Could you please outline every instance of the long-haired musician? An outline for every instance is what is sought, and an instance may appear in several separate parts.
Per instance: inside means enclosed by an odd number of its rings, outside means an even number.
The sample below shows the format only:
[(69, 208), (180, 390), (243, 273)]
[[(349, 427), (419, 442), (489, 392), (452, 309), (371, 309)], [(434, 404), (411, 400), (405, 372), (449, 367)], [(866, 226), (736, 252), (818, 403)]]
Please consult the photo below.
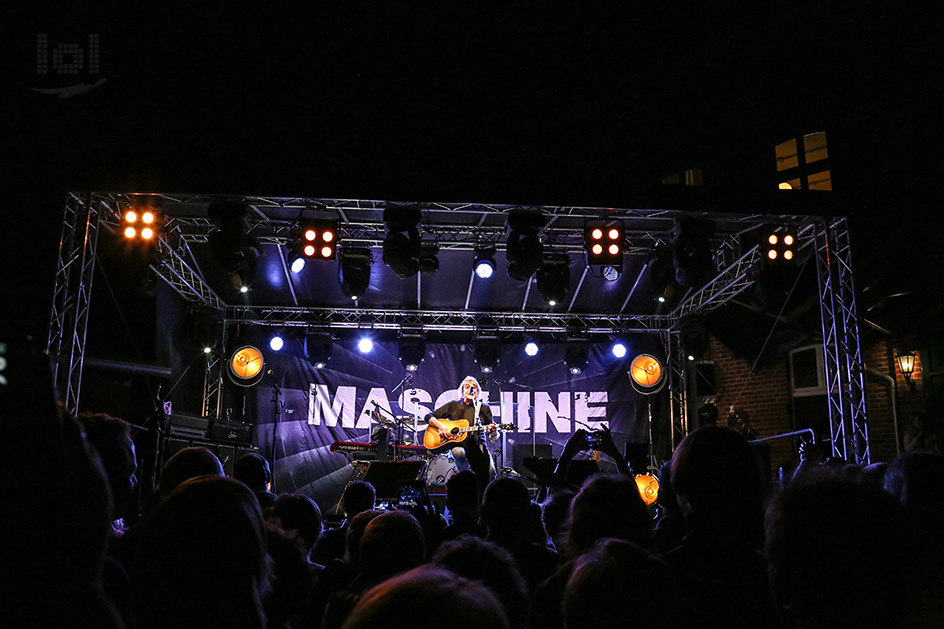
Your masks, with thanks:
[(429, 414), (425, 418), (429, 425), (438, 430), (441, 440), (448, 441), (450, 434), (440, 419), (452, 421), (467, 420), (470, 426), (483, 425), (483, 430), (473, 433), (462, 442), (463, 448), (455, 447), (452, 453), (461, 459), (462, 453), (458, 450), (463, 450), (470, 467), (476, 475), (481, 497), (490, 479), (491, 460), (484, 438), (486, 433), (493, 432), (497, 426), (492, 423), (492, 414), (489, 406), (481, 401), (481, 388), (477, 379), (467, 375), (461, 382), (457, 391), (458, 399), (449, 402)]

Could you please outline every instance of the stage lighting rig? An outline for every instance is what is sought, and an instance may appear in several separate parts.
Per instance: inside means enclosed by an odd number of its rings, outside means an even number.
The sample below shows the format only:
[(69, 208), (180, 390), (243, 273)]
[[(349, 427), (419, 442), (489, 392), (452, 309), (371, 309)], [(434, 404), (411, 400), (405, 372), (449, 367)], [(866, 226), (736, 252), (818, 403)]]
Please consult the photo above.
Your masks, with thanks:
[(787, 266), (796, 264), (797, 243), (796, 228), (789, 226), (782, 227), (771, 227), (767, 229), (762, 244), (765, 263), (770, 266), (777, 265)]
[(345, 248), (340, 251), (339, 280), (343, 293), (348, 297), (355, 301), (359, 299), (365, 294), (370, 282), (370, 272), (373, 259), (369, 248)]
[(333, 340), (330, 334), (324, 333), (310, 333), (305, 335), (305, 356), (309, 363), (316, 369), (323, 369), (330, 359), (333, 345)]
[(588, 265), (611, 266), (618, 270), (622, 268), (625, 229), (622, 219), (591, 219), (584, 222), (584, 245), (586, 252)]
[(511, 278), (521, 281), (528, 281), (541, 266), (543, 261), (543, 245), (540, 239), (540, 234), (546, 223), (546, 219), (543, 213), (525, 210), (514, 210), (509, 215), (507, 224), (509, 229), (506, 246), (507, 272)]
[[(405, 279), (410, 278), (420, 271), (420, 258), (423, 253), (423, 248), (418, 227), (421, 217), (420, 211), (417, 207), (407, 206), (388, 205), (384, 210), (383, 219), (388, 231), (383, 242), (383, 262), (399, 277)], [(432, 268), (431, 263), (427, 260), (427, 269)]]
[(126, 240), (135, 242), (154, 243), (158, 240), (163, 226), (163, 216), (158, 210), (151, 208), (129, 208), (122, 213), (121, 232)]
[(543, 263), (536, 273), (536, 281), (538, 290), (541, 295), (550, 306), (555, 306), (564, 301), (569, 291), (570, 269), (570, 257), (566, 254), (545, 254), (543, 258)]
[(338, 242), (338, 221), (329, 219), (301, 219), (299, 223), (296, 239), (296, 249), (304, 258), (311, 259), (331, 260), (336, 259)]

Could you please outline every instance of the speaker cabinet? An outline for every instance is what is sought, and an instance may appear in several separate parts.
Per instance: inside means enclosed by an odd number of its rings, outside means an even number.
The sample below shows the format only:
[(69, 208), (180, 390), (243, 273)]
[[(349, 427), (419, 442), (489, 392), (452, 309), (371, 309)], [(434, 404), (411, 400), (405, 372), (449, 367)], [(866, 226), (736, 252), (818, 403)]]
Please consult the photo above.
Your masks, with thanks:
[(258, 452), (258, 448), (251, 445), (237, 445), (230, 443), (223, 443), (201, 439), (189, 439), (178, 436), (169, 436), (164, 439), (161, 458), (161, 465), (182, 449), (189, 447), (205, 447), (212, 451), (219, 459), (227, 476), (232, 476), (235, 461), (245, 454), (252, 452)]

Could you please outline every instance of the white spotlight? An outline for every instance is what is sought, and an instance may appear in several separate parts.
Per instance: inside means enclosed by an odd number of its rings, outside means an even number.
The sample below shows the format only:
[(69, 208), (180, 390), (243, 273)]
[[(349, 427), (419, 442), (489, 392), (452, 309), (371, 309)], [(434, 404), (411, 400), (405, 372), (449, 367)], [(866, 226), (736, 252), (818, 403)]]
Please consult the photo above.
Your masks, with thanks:
[(276, 335), (270, 339), (269, 346), (274, 351), (279, 351), (283, 348), (284, 344), (283, 340), (280, 336)]
[(612, 350), (613, 355), (617, 358), (622, 358), (626, 356), (627, 350), (626, 346), (622, 342), (617, 342), (612, 346)]
[(529, 356), (534, 356), (538, 354), (539, 350), (538, 345), (533, 341), (529, 341), (525, 346), (525, 353)]
[(368, 353), (372, 351), (373, 347), (373, 343), (370, 338), (364, 337), (359, 340), (357, 345), (358, 349), (361, 353)]

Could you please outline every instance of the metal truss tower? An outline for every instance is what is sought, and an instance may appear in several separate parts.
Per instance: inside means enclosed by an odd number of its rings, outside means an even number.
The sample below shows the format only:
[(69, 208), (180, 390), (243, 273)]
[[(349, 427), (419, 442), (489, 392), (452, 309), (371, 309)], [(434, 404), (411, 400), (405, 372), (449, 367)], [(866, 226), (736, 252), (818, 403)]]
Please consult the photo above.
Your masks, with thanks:
[(69, 192), (65, 205), (47, 343), (47, 349), (54, 362), (54, 382), (66, 409), (75, 415), (78, 411), (78, 405), (81, 389), (86, 337), (98, 239), (101, 222), (100, 206), (103, 202), (90, 194), (84, 197)]
[(861, 464), (870, 464), (863, 356), (860, 344), (851, 259), (851, 250), (847, 219), (841, 217), (824, 219), (816, 233), (816, 257), (820, 297), (829, 421), (833, 455)]

